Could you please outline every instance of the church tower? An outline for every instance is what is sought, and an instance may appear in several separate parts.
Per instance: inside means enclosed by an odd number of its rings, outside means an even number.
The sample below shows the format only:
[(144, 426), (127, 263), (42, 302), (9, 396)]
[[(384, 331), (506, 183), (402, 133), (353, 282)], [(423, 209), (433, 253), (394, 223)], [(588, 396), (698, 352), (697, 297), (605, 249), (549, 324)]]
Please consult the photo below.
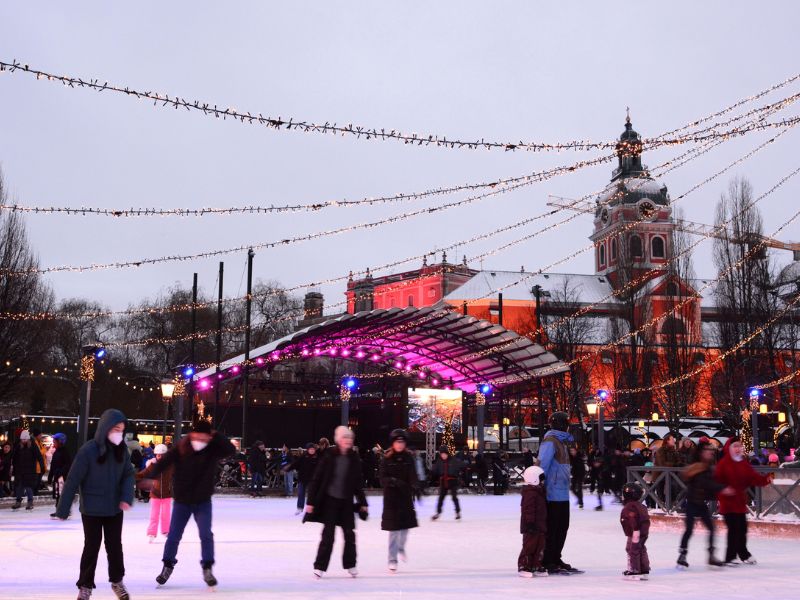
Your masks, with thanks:
[(646, 165), (642, 164), (642, 138), (633, 128), (628, 114), (624, 128), (616, 147), (618, 166), (614, 170), (609, 184), (596, 200), (594, 230), (590, 238), (595, 244), (595, 266), (597, 275), (606, 277), (616, 289), (652, 270), (666, 270), (666, 263), (672, 253), (674, 223), (667, 188), (652, 178)]

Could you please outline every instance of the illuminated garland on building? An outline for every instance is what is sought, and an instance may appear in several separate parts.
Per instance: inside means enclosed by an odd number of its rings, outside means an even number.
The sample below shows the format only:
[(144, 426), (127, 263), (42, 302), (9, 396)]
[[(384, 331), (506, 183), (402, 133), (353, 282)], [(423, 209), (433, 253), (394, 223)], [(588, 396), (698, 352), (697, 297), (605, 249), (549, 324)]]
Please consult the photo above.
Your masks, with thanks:
[[(31, 74), (38, 80), (58, 82), (69, 88), (85, 88), (101, 92), (105, 91), (123, 94), (128, 97), (153, 101), (155, 106), (179, 108), (224, 120), (231, 119), (242, 123), (260, 125), (271, 129), (347, 136), (368, 140), (392, 140), (414, 146), (433, 146), (445, 148), (500, 150), (509, 151), (523, 150), (532, 152), (604, 149), (620, 147), (620, 141), (591, 142), (584, 140), (554, 143), (528, 142), (524, 141), (510, 142), (489, 141), (482, 139), (471, 141), (448, 139), (444, 135), (408, 133), (393, 129), (365, 127), (351, 124), (344, 125), (328, 122), (321, 124), (289, 118), (264, 116), (260, 113), (243, 112), (232, 108), (222, 108), (212, 103), (191, 100), (162, 93), (135, 90), (129, 87), (121, 87), (94, 79), (85, 80), (77, 77), (57, 75), (33, 68), (14, 60), (10, 62), (0, 61), (0, 71)], [(765, 90), (738, 102), (716, 114), (721, 114), (792, 82), (800, 78), (799, 73)], [(668, 138), (643, 139), (644, 146), (655, 147), (666, 144), (676, 144), (698, 140), (690, 135)], [(690, 124), (672, 132), (673, 134), (694, 125)], [(712, 117), (707, 117), (693, 123), (697, 124)]]

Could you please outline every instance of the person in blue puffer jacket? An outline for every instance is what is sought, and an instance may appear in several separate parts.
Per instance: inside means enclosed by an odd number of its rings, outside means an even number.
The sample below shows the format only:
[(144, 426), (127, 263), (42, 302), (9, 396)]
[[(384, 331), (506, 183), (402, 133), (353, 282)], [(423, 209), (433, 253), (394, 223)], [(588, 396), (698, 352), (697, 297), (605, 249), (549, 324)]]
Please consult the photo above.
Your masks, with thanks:
[(120, 410), (110, 409), (104, 412), (100, 418), (94, 438), (86, 442), (78, 452), (68, 474), (55, 515), (63, 520), (69, 517), (74, 496), (80, 491), (80, 509), (84, 533), (84, 546), (80, 564), (80, 574), (77, 584), (79, 591), (79, 600), (88, 600), (95, 586), (94, 579), (100, 547), (104, 537), (108, 563), (109, 579), (113, 591), (119, 600), (128, 600), (129, 595), (122, 581), (125, 572), (121, 539), (123, 519), (123, 511), (129, 510), (134, 500), (135, 476), (128, 449), (123, 439), (127, 419)]
[(554, 412), (550, 418), (550, 430), (545, 434), (539, 450), (540, 467), (545, 471), (547, 509), (547, 530), (543, 563), (550, 573), (578, 572), (579, 571), (563, 561), (561, 555), (569, 528), (571, 468), (568, 447), (575, 441), (568, 432), (569, 418), (566, 412)]

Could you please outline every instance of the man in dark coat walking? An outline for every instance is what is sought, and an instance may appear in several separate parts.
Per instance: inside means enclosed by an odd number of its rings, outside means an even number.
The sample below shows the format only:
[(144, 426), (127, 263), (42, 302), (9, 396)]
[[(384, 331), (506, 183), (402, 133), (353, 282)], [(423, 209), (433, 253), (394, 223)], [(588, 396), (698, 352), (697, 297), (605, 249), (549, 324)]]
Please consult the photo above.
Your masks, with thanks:
[(298, 481), (297, 488), (297, 510), (295, 514), (298, 515), (304, 510), (306, 499), (307, 490), (312, 480), (319, 462), (319, 454), (315, 444), (310, 442), (306, 444), (304, 453), (292, 463), (291, 468), (297, 472), (297, 477)]
[(390, 440), (391, 446), (386, 452), (380, 464), (379, 474), (384, 498), (381, 526), (382, 530), (389, 531), (389, 545), (388, 568), (391, 573), (397, 572), (398, 558), (406, 560), (405, 546), (409, 529), (418, 526), (414, 503), (415, 496), (419, 495), (419, 485), (413, 456), (407, 449), (407, 433), (400, 428), (391, 432)]
[(357, 558), (354, 512), (358, 512), (362, 520), (367, 518), (368, 505), (363, 489), (362, 464), (357, 452), (353, 449), (354, 433), (345, 426), (338, 426), (334, 433), (334, 446), (328, 449), (320, 460), (308, 491), (308, 500), (304, 521), (320, 522), (324, 525), (312, 574), (319, 579), (328, 568), (333, 545), (336, 526), (342, 527), (345, 543), (343, 557), (343, 566), (353, 578), (357, 576), (356, 562)]
[(256, 441), (250, 449), (248, 453), (248, 465), (251, 475), (251, 496), (259, 496), (263, 495), (263, 484), (265, 480), (267, 468), (267, 462), (264, 443), (260, 441)]
[(445, 497), (449, 491), (451, 495), (456, 513), (456, 520), (461, 519), (460, 509), (460, 505), (457, 493), (458, 487), (458, 478), (461, 465), (459, 461), (451, 456), (447, 446), (442, 445), (439, 450), (439, 457), (432, 467), (431, 476), (434, 481), (438, 482), (439, 486), (439, 494), (437, 504), (437, 512), (432, 516), (432, 520), (436, 520), (440, 517)]

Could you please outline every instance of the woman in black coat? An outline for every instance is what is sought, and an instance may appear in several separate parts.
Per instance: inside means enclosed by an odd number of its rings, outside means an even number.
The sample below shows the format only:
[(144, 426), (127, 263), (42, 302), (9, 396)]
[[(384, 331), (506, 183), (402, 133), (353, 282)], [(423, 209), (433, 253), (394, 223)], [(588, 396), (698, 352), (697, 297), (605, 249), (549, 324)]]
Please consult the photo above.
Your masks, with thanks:
[(390, 532), (388, 566), (390, 572), (397, 572), (398, 557), (406, 561), (405, 545), (409, 529), (418, 526), (414, 503), (419, 487), (413, 455), (407, 449), (407, 433), (401, 429), (395, 429), (390, 436), (391, 447), (384, 455), (380, 465), (380, 480), (383, 490), (384, 501), (381, 528)]
[(354, 512), (359, 512), (361, 519), (367, 519), (367, 502), (363, 489), (361, 463), (357, 452), (353, 449), (354, 433), (344, 425), (336, 428), (334, 437), (335, 445), (327, 450), (321, 459), (308, 490), (305, 521), (319, 522), (324, 524), (322, 535), (314, 565), (314, 575), (319, 579), (328, 568), (333, 545), (336, 526), (342, 527), (345, 541), (343, 557), (343, 566), (353, 578), (357, 576), (356, 561), (356, 545)]

